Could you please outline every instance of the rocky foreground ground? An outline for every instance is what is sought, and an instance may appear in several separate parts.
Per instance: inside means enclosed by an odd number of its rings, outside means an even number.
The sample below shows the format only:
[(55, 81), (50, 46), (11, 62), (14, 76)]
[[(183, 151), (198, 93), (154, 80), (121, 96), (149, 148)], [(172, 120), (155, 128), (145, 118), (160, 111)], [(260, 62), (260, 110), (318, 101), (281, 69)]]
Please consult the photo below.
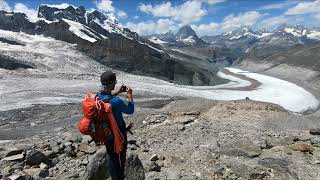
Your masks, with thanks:
[[(214, 101), (197, 98), (177, 98), (171, 100), (137, 103), (135, 115), (125, 116), (127, 122), (134, 122), (133, 135), (128, 134), (129, 142), (127, 160), (127, 179), (286, 179), (320, 179), (320, 114), (300, 115), (289, 112), (277, 105), (249, 100), (230, 101), (226, 102)], [(81, 115), (79, 104), (71, 104), (56, 106), (40, 106), (18, 110), (14, 110), (0, 113), (1, 120), (1, 137), (17, 139), (17, 140), (0, 144), (0, 179), (100, 179), (96, 176), (107, 178), (105, 163), (106, 159), (104, 146), (96, 146), (88, 136), (83, 136), (77, 132), (76, 124)], [(17, 122), (11, 123), (15, 118)]]

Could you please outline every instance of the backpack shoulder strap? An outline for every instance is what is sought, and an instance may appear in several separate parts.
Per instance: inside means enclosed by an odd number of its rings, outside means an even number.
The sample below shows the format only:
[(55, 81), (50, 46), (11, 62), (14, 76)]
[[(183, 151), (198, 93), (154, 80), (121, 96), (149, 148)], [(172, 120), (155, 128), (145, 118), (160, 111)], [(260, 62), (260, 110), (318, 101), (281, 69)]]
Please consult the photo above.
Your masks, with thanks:
[(115, 97), (111, 95), (112, 96), (107, 96), (109, 97), (105, 99), (101, 98), (100, 97), (101, 92), (96, 93), (96, 96), (94, 97), (99, 97), (102, 102), (107, 103), (112, 99)]

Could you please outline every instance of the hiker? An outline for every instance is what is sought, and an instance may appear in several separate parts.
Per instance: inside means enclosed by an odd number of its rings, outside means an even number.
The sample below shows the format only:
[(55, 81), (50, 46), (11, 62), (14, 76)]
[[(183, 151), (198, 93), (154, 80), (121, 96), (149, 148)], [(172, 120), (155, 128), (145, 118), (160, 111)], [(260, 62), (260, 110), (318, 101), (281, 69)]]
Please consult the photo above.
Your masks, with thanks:
[[(127, 138), (126, 125), (122, 115), (122, 113), (130, 114), (134, 114), (134, 106), (132, 94), (132, 89), (122, 85), (120, 89), (116, 92), (112, 92), (114, 89), (117, 82), (116, 78), (116, 74), (110, 71), (106, 71), (101, 75), (101, 79), (102, 89), (97, 95), (102, 101), (108, 99), (111, 105), (113, 114), (116, 120), (119, 129), (124, 140), (120, 154), (117, 154), (114, 150), (114, 138), (110, 137), (105, 141), (105, 145), (107, 149), (107, 152), (109, 156), (109, 172), (113, 180), (120, 180), (124, 179), (124, 171), (126, 158), (127, 142)], [(122, 92), (127, 92), (128, 104), (124, 104), (123, 100), (115, 96)]]

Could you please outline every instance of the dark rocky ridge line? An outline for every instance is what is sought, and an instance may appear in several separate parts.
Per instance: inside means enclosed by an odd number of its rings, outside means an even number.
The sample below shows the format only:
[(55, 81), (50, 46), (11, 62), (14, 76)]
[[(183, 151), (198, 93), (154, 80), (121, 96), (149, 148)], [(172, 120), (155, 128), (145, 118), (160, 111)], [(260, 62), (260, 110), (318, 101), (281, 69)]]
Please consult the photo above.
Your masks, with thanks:
[(28, 68), (34, 69), (36, 68), (35, 66), (31, 64), (26, 62), (22, 62), (14, 59), (10, 57), (3, 55), (0, 54), (0, 68), (11, 70), (15, 70), (19, 68), (27, 69)]
[(12, 45), (16, 45), (25, 46), (25, 44), (21, 44), (21, 43), (15, 41), (9, 40), (5, 38), (0, 37), (0, 41), (4, 43), (6, 43)]

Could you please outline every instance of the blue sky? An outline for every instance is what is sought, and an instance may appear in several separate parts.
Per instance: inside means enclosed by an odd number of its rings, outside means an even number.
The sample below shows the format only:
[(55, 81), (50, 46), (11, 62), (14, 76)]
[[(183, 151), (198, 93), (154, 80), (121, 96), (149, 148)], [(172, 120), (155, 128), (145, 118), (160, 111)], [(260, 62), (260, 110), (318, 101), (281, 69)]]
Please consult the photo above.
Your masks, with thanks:
[(85, 6), (86, 9), (97, 9), (109, 13), (115, 14), (118, 18), (120, 23), (141, 34), (164, 33), (170, 30), (175, 31), (180, 27), (184, 25), (191, 25), (196, 32), (200, 35), (211, 35), (226, 32), (244, 26), (251, 26), (258, 29), (262, 28), (273, 29), (284, 23), (293, 24), (301, 24), (310, 27), (320, 27), (320, 0), (176, 0), (172, 1), (152, 0), (76, 0), (0, 0), (0, 8), (4, 9), (24, 12), (31, 17), (36, 15), (36, 10), (40, 4), (59, 4), (66, 3), (78, 6)]

